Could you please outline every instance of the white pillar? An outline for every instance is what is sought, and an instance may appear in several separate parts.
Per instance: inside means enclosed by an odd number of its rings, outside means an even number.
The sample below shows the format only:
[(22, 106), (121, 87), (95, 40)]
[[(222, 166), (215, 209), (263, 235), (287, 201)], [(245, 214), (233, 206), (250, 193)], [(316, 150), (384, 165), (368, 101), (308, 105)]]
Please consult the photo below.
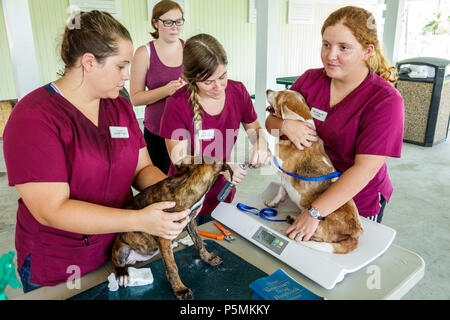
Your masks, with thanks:
[(263, 126), (266, 118), (265, 108), (267, 104), (266, 99), (266, 89), (275, 89), (276, 81), (277, 55), (278, 12), (278, 0), (256, 0), (257, 15), (256, 36), (256, 51), (255, 94), (255, 108), (259, 119)]
[(402, 17), (404, 10), (405, 4), (405, 0), (385, 0), (386, 7), (385, 16), (385, 21), (383, 35), (384, 48), (383, 52), (390, 63), (394, 66), (398, 59), (398, 53), (402, 28)]
[(29, 11), (28, 0), (2, 0), (2, 4), (3, 8), (11, 57), (12, 61), (16, 91), (19, 99), (40, 86), (39, 72), (38, 68), (30, 15)]

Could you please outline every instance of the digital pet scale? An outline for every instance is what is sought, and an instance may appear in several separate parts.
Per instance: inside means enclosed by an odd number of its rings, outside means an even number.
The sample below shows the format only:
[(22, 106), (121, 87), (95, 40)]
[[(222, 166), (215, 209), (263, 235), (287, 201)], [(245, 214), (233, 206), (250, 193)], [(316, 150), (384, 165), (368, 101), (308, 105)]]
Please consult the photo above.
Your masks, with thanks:
[[(290, 239), (285, 235), (285, 231), (289, 225), (285, 222), (277, 222), (267, 221), (254, 214), (241, 211), (231, 204), (221, 202), (212, 213), (212, 217), (228, 227), (246, 239), (301, 273), (326, 289), (332, 289), (336, 284), (344, 279), (345, 274), (355, 272), (368, 264), (385, 252), (391, 244), (396, 234), (395, 230), (386, 226), (361, 217), (362, 226), (364, 230), (364, 234), (360, 236), (358, 248), (347, 254), (324, 253), (305, 246)], [(242, 201), (246, 205), (260, 209), (265, 208), (264, 200), (270, 200), (275, 196), (280, 185), (272, 182), (263, 193), (252, 199)], [(288, 215), (299, 215), (299, 209), (289, 198), (276, 208), (278, 212), (277, 216), (269, 219), (284, 219)]]

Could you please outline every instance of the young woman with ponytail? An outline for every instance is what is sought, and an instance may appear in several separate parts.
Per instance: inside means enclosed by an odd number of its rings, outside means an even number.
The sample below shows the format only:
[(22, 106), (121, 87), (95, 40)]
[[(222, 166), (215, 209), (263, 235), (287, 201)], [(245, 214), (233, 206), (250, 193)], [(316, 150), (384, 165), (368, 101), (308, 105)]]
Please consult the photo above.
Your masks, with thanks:
[[(4, 153), (10, 187), (14, 185), (20, 196), (18, 206), (15, 239), (18, 269), (25, 293), (41, 286), (52, 286), (68, 281), (73, 275), (68, 267), (76, 266), (80, 277), (96, 269), (110, 259), (112, 243), (117, 232), (140, 231), (173, 240), (188, 222), (177, 223), (189, 214), (188, 210), (171, 213), (162, 210), (175, 206), (174, 202), (161, 202), (150, 205), (140, 210), (122, 210), (132, 197), (131, 185), (139, 191), (167, 177), (150, 160), (142, 133), (131, 105), (125, 98), (119, 97), (119, 92), (129, 78), (129, 65), (133, 56), (133, 46), (130, 34), (123, 25), (107, 13), (94, 10), (79, 13), (80, 28), (65, 28), (61, 48), (61, 58), (65, 65), (63, 75), (58, 79), (31, 92), (18, 102), (9, 119), (4, 132)], [(74, 15), (70, 21), (78, 19)]]
[[(250, 163), (256, 167), (266, 163), (270, 160), (270, 152), (255, 111), (249, 94), (242, 83), (227, 79), (227, 56), (221, 44), (212, 36), (205, 34), (199, 34), (186, 41), (183, 53), (183, 77), (188, 83), (167, 99), (165, 108), (161, 123), (160, 135), (166, 139), (166, 143), (172, 162), (176, 163), (188, 155), (197, 155), (213, 157), (228, 162), (239, 131), (241, 122), (253, 146), (250, 155)], [(197, 219), (198, 225), (211, 220), (210, 214), (218, 204), (217, 196), (229, 177), (220, 176), (216, 183), (206, 195), (202, 208)], [(234, 171), (232, 183), (237, 186), (246, 175), (246, 171), (235, 165), (230, 164)], [(225, 201), (231, 203), (236, 190), (234, 189)], [(168, 175), (175, 173), (175, 168), (172, 164)]]
[[(309, 146), (320, 137), (324, 141), (325, 148), (336, 169), (344, 173), (330, 188), (311, 204), (325, 217), (353, 197), (360, 215), (381, 223), (384, 207), (393, 192), (385, 161), (389, 157), (401, 157), (404, 120), (404, 109), (402, 97), (392, 84), (397, 80), (396, 68), (388, 64), (382, 53), (378, 39), (375, 20), (372, 14), (361, 8), (349, 6), (339, 9), (331, 14), (323, 24), (321, 57), (324, 68), (308, 70), (296, 80), (291, 89), (300, 92), (305, 98), (312, 111), (315, 127), (303, 122), (287, 120), (283, 123), (275, 117), (269, 116), (266, 121), (266, 127), (270, 133), (272, 129), (280, 129), (300, 150)], [(286, 231), (289, 237), (298, 241), (308, 241), (318, 225), (319, 220), (313, 219), (306, 209)]]

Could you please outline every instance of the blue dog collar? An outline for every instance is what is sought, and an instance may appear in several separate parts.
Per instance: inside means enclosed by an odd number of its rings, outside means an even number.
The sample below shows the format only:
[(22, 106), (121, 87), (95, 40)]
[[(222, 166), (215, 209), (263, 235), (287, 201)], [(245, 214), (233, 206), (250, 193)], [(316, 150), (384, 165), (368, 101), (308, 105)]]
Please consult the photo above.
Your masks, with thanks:
[(318, 177), (303, 177), (286, 171), (282, 169), (278, 162), (276, 157), (274, 155), (273, 160), (273, 161), (275, 165), (279, 170), (288, 175), (301, 180), (308, 181), (322, 181), (338, 177), (342, 175), (342, 173), (337, 171), (331, 173), (324, 176)]

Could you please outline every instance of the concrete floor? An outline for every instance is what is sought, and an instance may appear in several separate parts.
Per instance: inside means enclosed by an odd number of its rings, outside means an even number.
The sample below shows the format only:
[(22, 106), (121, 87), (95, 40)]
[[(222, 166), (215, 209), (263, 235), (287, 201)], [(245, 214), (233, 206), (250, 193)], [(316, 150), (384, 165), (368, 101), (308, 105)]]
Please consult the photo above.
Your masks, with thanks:
[[(404, 296), (404, 299), (450, 299), (450, 169), (450, 140), (430, 148), (426, 148), (410, 144), (404, 144), (402, 158), (398, 159), (388, 158), (389, 173), (394, 186), (394, 193), (385, 210), (383, 223), (397, 230), (397, 235), (393, 243), (419, 254), (426, 262), (424, 278)], [(8, 187), (3, 158), (3, 152), (0, 161), (0, 255), (11, 250), (15, 251), (14, 242), (15, 220), (18, 196), (14, 188)], [(277, 176), (261, 174), (261, 170), (249, 170), (249, 174), (239, 187), (234, 202), (238, 202), (251, 197), (263, 191), (271, 180), (278, 181)], [(23, 294), (20, 289), (7, 288), (6, 292), (7, 296), (11, 297)], [(240, 134), (238, 141), (239, 146), (247, 145)], [(0, 146), (2, 150), (2, 140)]]

